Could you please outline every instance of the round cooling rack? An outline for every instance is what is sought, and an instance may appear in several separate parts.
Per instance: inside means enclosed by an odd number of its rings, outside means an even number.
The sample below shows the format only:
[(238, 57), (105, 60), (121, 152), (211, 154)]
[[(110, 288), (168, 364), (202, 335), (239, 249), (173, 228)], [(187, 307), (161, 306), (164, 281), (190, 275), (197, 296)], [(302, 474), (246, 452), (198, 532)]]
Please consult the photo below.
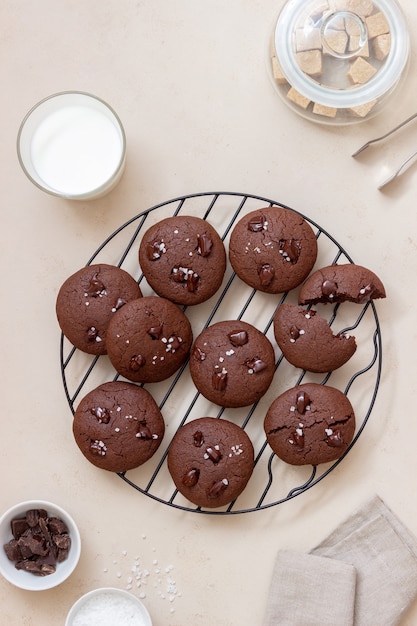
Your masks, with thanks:
[[(236, 409), (226, 409), (210, 403), (194, 387), (186, 362), (178, 372), (167, 381), (145, 385), (161, 408), (166, 424), (165, 437), (155, 456), (138, 468), (119, 474), (120, 478), (136, 490), (161, 503), (186, 511), (216, 515), (247, 513), (268, 508), (292, 499), (313, 487), (341, 463), (360, 436), (373, 409), (380, 381), (382, 361), (381, 334), (376, 308), (373, 301), (361, 305), (352, 303), (316, 305), (316, 309), (326, 318), (334, 333), (348, 331), (356, 337), (357, 349), (352, 358), (341, 368), (325, 375), (314, 374), (295, 368), (285, 360), (273, 337), (273, 319), (275, 311), (284, 301), (297, 303), (298, 290), (276, 295), (256, 291), (243, 283), (234, 273), (229, 265), (218, 293), (205, 303), (183, 309), (189, 317), (195, 338), (208, 325), (224, 319), (241, 319), (256, 326), (271, 340), (276, 356), (276, 370), (274, 380), (265, 396), (253, 406)], [(247, 487), (239, 497), (225, 508), (205, 509), (191, 504), (176, 489), (167, 468), (167, 456), (170, 443), (177, 430), (188, 421), (206, 416), (228, 419), (244, 428), (255, 447), (255, 468)], [(273, 453), (266, 440), (263, 425), (267, 409), (275, 398), (289, 388), (308, 381), (338, 388), (348, 396), (356, 415), (356, 431), (353, 441), (342, 457), (331, 464), (315, 466), (292, 466), (283, 462)], [(140, 284), (143, 295), (154, 295), (141, 272), (138, 260), (138, 251), (142, 233), (159, 220), (174, 215), (194, 215), (209, 221), (220, 234), (228, 251), (229, 235), (237, 220), (250, 211), (267, 206), (290, 208), (276, 201), (259, 196), (232, 192), (205, 192), (178, 197), (144, 210), (121, 226), (102, 243), (86, 264), (106, 263), (116, 265), (129, 272)], [(107, 356), (92, 356), (75, 349), (61, 333), (60, 354), (62, 377), (67, 400), (73, 414), (82, 398), (99, 384), (119, 378)], [(335, 263), (354, 263), (347, 252), (329, 233), (305, 215), (295, 211), (308, 222), (316, 234), (319, 252), (314, 270)]]

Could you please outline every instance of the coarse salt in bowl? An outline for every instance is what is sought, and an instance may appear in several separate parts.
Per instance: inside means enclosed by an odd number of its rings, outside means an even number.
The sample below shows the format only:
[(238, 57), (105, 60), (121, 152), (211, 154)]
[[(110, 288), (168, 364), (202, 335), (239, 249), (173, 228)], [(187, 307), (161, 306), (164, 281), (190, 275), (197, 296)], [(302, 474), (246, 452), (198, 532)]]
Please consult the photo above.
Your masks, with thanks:
[[(71, 575), (78, 563), (81, 550), (81, 541), (79, 532), (76, 524), (72, 517), (63, 509), (59, 506), (50, 502), (42, 500), (28, 500), (15, 505), (2, 514), (0, 521), (0, 572), (4, 578), (17, 587), (31, 591), (38, 591), (50, 589), (62, 583)], [(11, 529), (11, 522), (15, 519), (24, 518), (27, 512), (38, 509), (45, 510), (49, 518), (56, 517), (66, 525), (71, 542), (67, 556), (64, 561), (56, 563), (56, 571), (47, 575), (36, 575), (30, 572), (16, 569), (14, 562), (10, 560), (6, 554), (4, 547), (13, 537)]]
[(98, 624), (101, 626), (122, 626), (152, 626), (152, 622), (149, 614), (142, 602), (131, 593), (117, 588), (98, 588), (87, 593), (77, 600), (70, 610), (65, 621), (65, 626), (91, 626), (91, 624)]

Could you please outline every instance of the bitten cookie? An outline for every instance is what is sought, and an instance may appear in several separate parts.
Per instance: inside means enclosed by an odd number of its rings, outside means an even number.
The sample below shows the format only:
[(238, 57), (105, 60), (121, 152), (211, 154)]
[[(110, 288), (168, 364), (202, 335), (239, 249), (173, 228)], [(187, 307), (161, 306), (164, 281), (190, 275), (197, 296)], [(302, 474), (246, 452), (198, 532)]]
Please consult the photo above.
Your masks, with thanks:
[(312, 269), (317, 257), (317, 240), (311, 227), (301, 216), (292, 210), (278, 207), (266, 207), (251, 212), (239, 220), (231, 234), (229, 246), (229, 257), (232, 267), (240, 279), (255, 289), (269, 293), (281, 293), (293, 289), (302, 283)]
[(216, 404), (225, 407), (238, 407), (247, 406), (254, 403), (264, 395), (272, 382), (275, 369), (275, 356), (273, 348), (268, 338), (252, 325), (241, 321), (230, 320), (216, 323), (203, 330), (194, 342), (189, 363), (191, 376), (196, 387), (207, 399)]
[(285, 358), (293, 365), (304, 370), (319, 373), (330, 372), (340, 367), (347, 362), (356, 351), (356, 341), (354, 337), (345, 333), (333, 334), (327, 320), (319, 315), (314, 309), (307, 310), (300, 306), (284, 303), (277, 310), (274, 317), (274, 334), (277, 342)]
[(137, 283), (130, 274), (118, 267), (106, 264), (98, 264), (85, 267), (77, 271), (65, 281), (59, 290), (56, 302), (56, 313), (59, 325), (66, 338), (77, 348), (86, 353), (97, 355), (107, 354), (106, 340), (107, 326), (114, 313), (128, 302), (141, 297), (141, 291)]
[(264, 422), (264, 427), (268, 443), (277, 456), (284, 461), (293, 465), (303, 465), (307, 464), (316, 465), (333, 461), (341, 457), (353, 440), (355, 429), (355, 415), (351, 404), (347, 397), (338, 389), (313, 383), (307, 383), (292, 388), (283, 393), (272, 403), (267, 412)]
[(348, 301), (361, 304), (365, 303), (371, 300), (386, 297), (385, 288), (378, 276), (370, 270), (364, 267), (354, 264), (345, 264), (339, 265), (335, 264), (320, 269), (316, 271), (305, 281), (300, 290), (298, 300), (299, 304), (335, 303)]
[(128, 303), (114, 315), (108, 327), (107, 334), (108, 357), (118, 373), (133, 382), (147, 383), (158, 382), (168, 378), (177, 371), (187, 358), (193, 339), (191, 324), (185, 314), (173, 303), (158, 296), (146, 296)]
[(131, 383), (117, 381), (104, 383), (89, 393), (82, 399), (75, 412), (73, 424), (73, 432), (76, 443), (84, 456), (94, 465), (100, 468), (114, 472), (123, 472), (141, 465), (151, 458), (158, 448), (164, 436), (165, 428), (163, 417), (154, 399), (148, 391)]
[(252, 443), (245, 431), (239, 426), (227, 420), (208, 417), (202, 417), (186, 424), (178, 430), (173, 439), (168, 452), (168, 469), (179, 492), (196, 505), (209, 508), (220, 507), (231, 502), (239, 496), (246, 486), (252, 474), (254, 466), (254, 451)]
[(176, 216), (163, 219), (148, 229), (143, 236), (139, 249), (139, 262), (145, 278), (156, 293), (178, 304), (189, 305), (196, 305), (210, 298), (220, 288), (226, 268), (226, 255), (223, 243), (218, 233), (206, 220), (193, 216)]

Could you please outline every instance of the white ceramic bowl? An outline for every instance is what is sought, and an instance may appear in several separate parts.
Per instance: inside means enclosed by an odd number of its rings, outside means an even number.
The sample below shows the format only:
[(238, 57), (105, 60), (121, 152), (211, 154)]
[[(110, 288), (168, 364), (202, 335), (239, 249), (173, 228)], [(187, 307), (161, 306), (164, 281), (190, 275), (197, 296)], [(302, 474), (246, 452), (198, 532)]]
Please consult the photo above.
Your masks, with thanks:
[[(0, 572), (6, 580), (19, 588), (32, 591), (39, 591), (52, 588), (60, 584), (67, 579), (74, 570), (79, 560), (81, 548), (81, 541), (78, 529), (72, 517), (60, 507), (50, 502), (42, 500), (28, 500), (15, 505), (5, 512), (0, 519)], [(8, 559), (3, 546), (13, 538), (10, 525), (12, 520), (16, 518), (24, 517), (27, 511), (33, 509), (45, 509), (49, 516), (54, 516), (59, 518), (67, 525), (71, 540), (71, 545), (67, 559), (58, 564), (55, 572), (45, 576), (40, 576), (21, 570), (17, 570), (14, 563)]]
[(121, 626), (128, 624), (132, 626), (152, 626), (152, 622), (149, 614), (146, 608), (139, 599), (130, 592), (115, 588), (98, 588), (87, 593), (78, 599), (69, 611), (65, 622), (65, 626), (76, 626), (78, 624), (94, 623), (90, 620), (93, 615), (96, 622), (102, 626), (114, 625)]

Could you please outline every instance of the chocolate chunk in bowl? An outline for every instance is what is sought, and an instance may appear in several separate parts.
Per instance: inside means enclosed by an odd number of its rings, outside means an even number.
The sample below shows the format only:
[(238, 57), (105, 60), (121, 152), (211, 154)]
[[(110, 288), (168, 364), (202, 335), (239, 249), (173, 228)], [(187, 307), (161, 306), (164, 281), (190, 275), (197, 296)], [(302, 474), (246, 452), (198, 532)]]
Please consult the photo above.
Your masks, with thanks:
[(81, 549), (81, 541), (78, 529), (74, 520), (66, 511), (59, 506), (43, 500), (32, 500), (19, 503), (5, 511), (0, 519), (0, 538), (1, 542), (0, 557), (0, 572), (6, 580), (20, 588), (33, 591), (49, 589), (61, 584), (71, 575), (78, 563)]

